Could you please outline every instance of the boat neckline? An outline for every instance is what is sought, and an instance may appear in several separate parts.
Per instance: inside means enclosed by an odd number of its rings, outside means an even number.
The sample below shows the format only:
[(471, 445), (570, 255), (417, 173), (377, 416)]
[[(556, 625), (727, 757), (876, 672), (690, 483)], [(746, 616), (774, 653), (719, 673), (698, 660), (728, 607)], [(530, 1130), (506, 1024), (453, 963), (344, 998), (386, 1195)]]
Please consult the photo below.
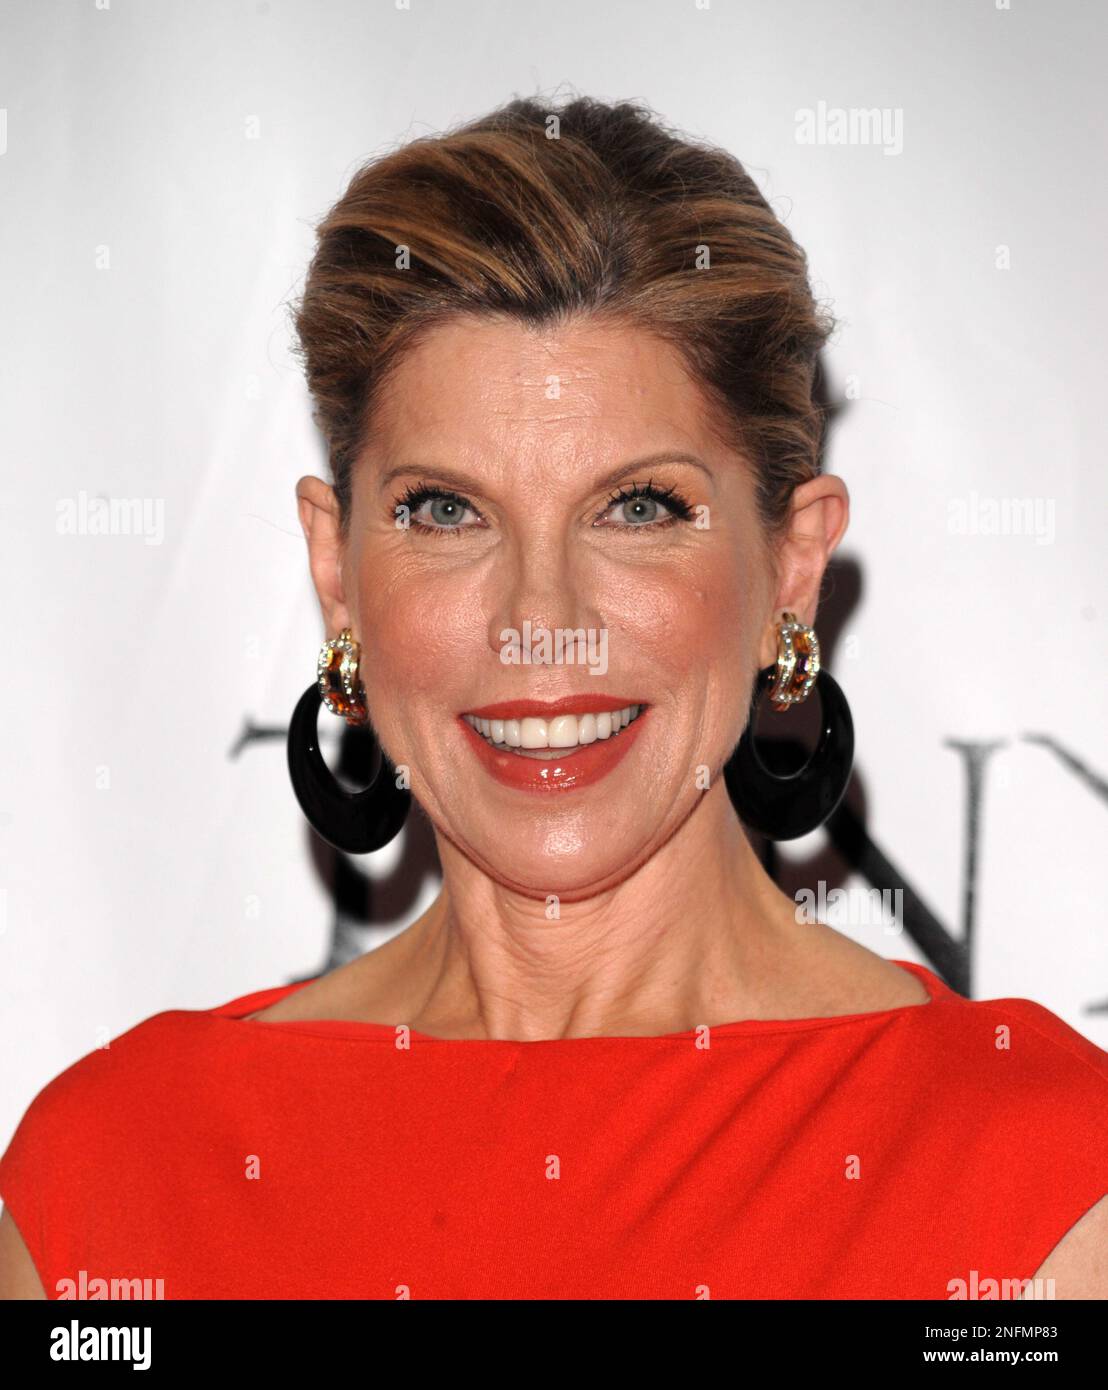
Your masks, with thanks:
[[(246, 1017), (322, 977), (313, 976), (306, 979), (253, 992), (205, 1010), (166, 1010), (166, 1014), (210, 1019), (222, 1024), (231, 1024), (254, 1035), (292, 1035), (395, 1043), (400, 1036), (439, 1045), (474, 1045), (545, 1046), (621, 1042), (640, 1043), (695, 1040), (701, 1035), (698, 1028), (658, 1035), (589, 1035), (580, 1037), (541, 1039), (446, 1038), (421, 1032), (402, 1024), (334, 1019), (288, 1020), (257, 1020)], [(927, 1000), (868, 1012), (795, 1019), (749, 1019), (707, 1026), (711, 1037), (738, 1037), (783, 1032), (795, 1032), (891, 1019), (932, 1005), (962, 998), (928, 968), (911, 961), (895, 959), (889, 960), (921, 981), (928, 996)]]

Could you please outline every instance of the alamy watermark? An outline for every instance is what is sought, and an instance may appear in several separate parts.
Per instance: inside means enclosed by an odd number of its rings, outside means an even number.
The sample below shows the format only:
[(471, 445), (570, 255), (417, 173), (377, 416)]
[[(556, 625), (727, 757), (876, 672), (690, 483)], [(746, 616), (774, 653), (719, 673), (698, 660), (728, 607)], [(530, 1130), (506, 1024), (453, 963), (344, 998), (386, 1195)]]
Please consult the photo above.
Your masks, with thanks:
[(136, 1277), (116, 1277), (90, 1276), (87, 1270), (79, 1269), (76, 1278), (66, 1277), (56, 1280), (56, 1291), (58, 1300), (165, 1300), (164, 1278)]
[(160, 545), (164, 538), (164, 498), (109, 498), (97, 495), (91, 497), (82, 489), (75, 498), (60, 498), (56, 504), (56, 532), (60, 535), (80, 535), (141, 536), (147, 545)]
[(820, 879), (815, 890), (799, 889), (793, 897), (796, 903), (795, 920), (800, 924), (822, 923), (836, 927), (880, 927), (887, 935), (899, 935), (904, 930), (903, 907), (903, 889), (882, 889), (857, 887), (828, 889), (825, 881)]
[(1055, 502), (1053, 498), (1031, 497), (1004, 497), (982, 496), (972, 490), (967, 497), (950, 499), (948, 503), (947, 530), (951, 535), (992, 535), (1033, 537), (1038, 545), (1053, 544), (1055, 537)]
[(608, 629), (579, 629), (532, 627), (530, 620), (525, 620), (522, 631), (514, 628), (503, 628), (500, 633), (500, 661), (506, 665), (586, 665), (591, 675), (604, 675), (607, 671)]
[(848, 145), (853, 146), (874, 145), (882, 148), (885, 155), (899, 155), (903, 150), (903, 108), (851, 108), (831, 107), (821, 99), (815, 108), (800, 108), (795, 113), (795, 139), (797, 144), (814, 145)]
[(982, 1276), (979, 1270), (971, 1269), (966, 1278), (959, 1277), (951, 1279), (947, 1285), (949, 1300), (985, 1300), (1056, 1299), (1055, 1278), (999, 1278)]

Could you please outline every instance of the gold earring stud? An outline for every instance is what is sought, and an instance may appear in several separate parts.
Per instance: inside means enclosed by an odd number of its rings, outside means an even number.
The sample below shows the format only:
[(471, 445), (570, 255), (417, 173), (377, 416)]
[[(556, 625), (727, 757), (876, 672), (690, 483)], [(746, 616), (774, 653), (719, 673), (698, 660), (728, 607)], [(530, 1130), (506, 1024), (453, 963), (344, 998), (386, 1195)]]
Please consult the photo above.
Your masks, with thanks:
[(359, 679), (360, 644), (353, 639), (351, 628), (343, 628), (338, 638), (326, 641), (321, 648), (317, 664), (317, 676), (321, 699), (331, 713), (345, 718), (348, 724), (355, 726), (367, 722), (368, 716), (364, 686)]

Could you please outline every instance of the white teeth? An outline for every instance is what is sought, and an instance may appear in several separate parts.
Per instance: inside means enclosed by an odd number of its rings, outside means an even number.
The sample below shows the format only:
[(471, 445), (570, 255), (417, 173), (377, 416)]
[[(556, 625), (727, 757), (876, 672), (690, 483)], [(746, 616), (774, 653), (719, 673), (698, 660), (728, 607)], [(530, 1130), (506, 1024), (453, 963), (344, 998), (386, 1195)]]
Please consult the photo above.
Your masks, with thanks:
[(548, 747), (547, 732), (547, 721), (539, 718), (525, 717), (520, 721), (521, 741), (521, 747), (525, 749), (534, 749)]
[(564, 748), (575, 747), (578, 742), (578, 717), (574, 715), (559, 715), (547, 721), (547, 746), (551, 748)]
[(639, 715), (644, 706), (633, 705), (611, 712), (560, 715), (547, 719), (528, 717), (517, 720), (483, 719), (470, 714), (462, 715), (466, 722), (496, 746), (529, 750), (554, 749), (571, 749), (614, 736)]

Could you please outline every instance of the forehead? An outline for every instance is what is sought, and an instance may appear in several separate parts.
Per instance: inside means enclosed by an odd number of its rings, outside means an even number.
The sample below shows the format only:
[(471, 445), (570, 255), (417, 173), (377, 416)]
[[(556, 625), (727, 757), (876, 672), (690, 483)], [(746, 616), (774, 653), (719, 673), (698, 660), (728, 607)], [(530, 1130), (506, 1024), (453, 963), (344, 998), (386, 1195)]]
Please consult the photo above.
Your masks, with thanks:
[(706, 402), (679, 353), (662, 339), (644, 329), (581, 318), (563, 327), (536, 329), (508, 318), (466, 316), (435, 327), (402, 357), (382, 394), (372, 436), (384, 451), (469, 452), (515, 459), (541, 447), (546, 460), (586, 450), (597, 459), (631, 451), (647, 452), (667, 447), (706, 450), (720, 447), (710, 430)]

